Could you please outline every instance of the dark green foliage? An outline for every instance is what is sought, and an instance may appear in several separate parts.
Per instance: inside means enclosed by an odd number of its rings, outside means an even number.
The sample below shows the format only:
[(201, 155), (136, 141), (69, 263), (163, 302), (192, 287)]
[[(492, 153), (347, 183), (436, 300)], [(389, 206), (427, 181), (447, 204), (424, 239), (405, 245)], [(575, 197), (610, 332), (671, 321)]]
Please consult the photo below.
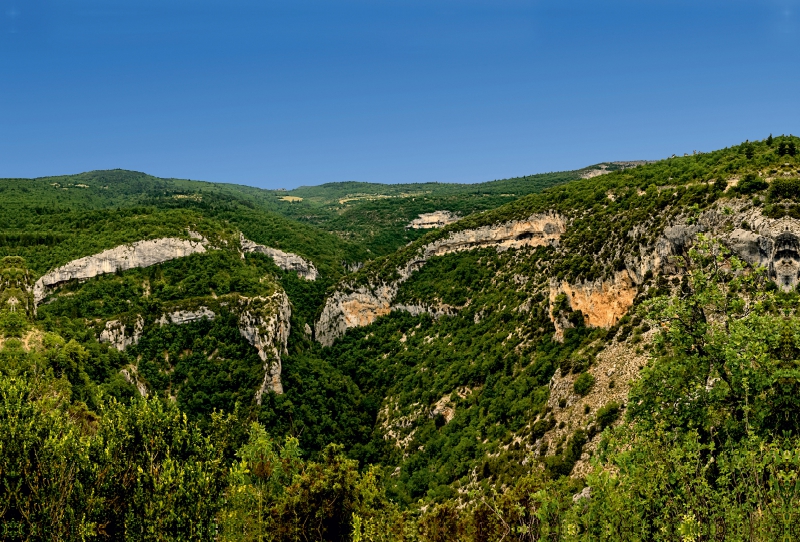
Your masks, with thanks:
[(138, 344), (130, 348), (130, 355), (139, 358), (138, 365), (140, 374), (158, 395), (171, 394), (176, 397), (179, 407), (194, 418), (208, 419), (213, 411), (232, 412), (237, 404), (247, 407), (251, 405), (255, 392), (263, 379), (263, 364), (255, 350), (238, 332), (236, 316), (224, 310), (213, 321), (203, 320), (179, 326), (171, 325), (153, 328), (142, 336)]
[(773, 202), (784, 200), (796, 200), (800, 199), (800, 179), (794, 178), (785, 179), (783, 178), (777, 178), (770, 184), (768, 192), (768, 201)]
[(576, 379), (573, 385), (573, 389), (575, 393), (581, 396), (585, 396), (590, 391), (594, 384), (595, 380), (591, 374), (587, 372), (588, 373), (581, 373)]
[(569, 439), (563, 454), (560, 454), (546, 458), (545, 465), (548, 471), (555, 476), (568, 476), (572, 471), (576, 462), (579, 460), (582, 453), (583, 447), (587, 441), (587, 434), (583, 431), (578, 429)]
[(747, 195), (764, 190), (768, 187), (768, 184), (755, 174), (753, 173), (748, 173), (743, 176), (735, 188), (736, 192), (743, 195)]
[(607, 427), (611, 426), (619, 417), (621, 412), (621, 407), (619, 403), (611, 402), (598, 409), (596, 417), (597, 426), (599, 431), (603, 431)]
[(374, 396), (365, 396), (351, 379), (322, 359), (304, 352), (298, 352), (285, 359), (282, 375), (285, 391), (283, 395), (269, 394), (263, 398), (258, 418), (272, 434), (281, 435), (289, 434), (297, 435), (304, 450), (315, 455), (331, 442), (343, 444), (353, 457), (376, 463), (380, 449), (375, 450), (369, 440), (381, 401)]

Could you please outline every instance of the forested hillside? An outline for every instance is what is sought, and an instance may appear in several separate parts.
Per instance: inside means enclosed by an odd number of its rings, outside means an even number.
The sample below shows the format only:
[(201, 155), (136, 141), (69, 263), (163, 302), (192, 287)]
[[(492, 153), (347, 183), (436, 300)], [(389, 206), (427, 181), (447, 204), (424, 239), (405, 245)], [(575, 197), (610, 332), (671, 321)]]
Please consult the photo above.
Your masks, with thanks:
[(608, 163), (574, 172), (553, 173), (472, 185), (339, 183), (281, 191), (168, 179), (119, 170), (43, 179), (0, 181), (0, 423), (5, 438), (0, 450), (0, 534), (10, 540), (343, 540), (430, 541), (469, 540), (785, 540), (799, 529), (800, 391), (800, 138), (771, 137), (722, 150), (650, 163)]

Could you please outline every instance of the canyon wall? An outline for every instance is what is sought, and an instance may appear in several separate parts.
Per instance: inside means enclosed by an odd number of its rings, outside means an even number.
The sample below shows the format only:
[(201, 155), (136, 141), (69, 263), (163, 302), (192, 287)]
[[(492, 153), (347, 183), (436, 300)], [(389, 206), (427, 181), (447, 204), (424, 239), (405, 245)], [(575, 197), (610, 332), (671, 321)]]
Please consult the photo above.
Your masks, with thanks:
[(275, 393), (282, 394), (281, 372), (282, 368), (281, 355), (287, 353), (287, 344), (290, 331), (291, 306), (287, 295), (282, 289), (269, 297), (240, 298), (239, 303), (240, 316), (239, 321), (239, 330), (242, 336), (257, 349), (259, 356), (264, 363), (264, 379), (260, 388), (256, 393), (256, 401), (260, 405), (263, 394), (269, 389)]
[[(626, 270), (616, 273), (612, 279), (572, 284), (565, 281), (559, 282), (551, 279), (550, 288), (550, 306), (553, 307), (556, 297), (560, 294), (565, 294), (572, 310), (580, 310), (583, 314), (586, 325), (592, 327), (603, 327), (607, 328), (613, 325), (629, 311), (637, 294), (637, 287)], [(562, 340), (565, 325), (562, 319), (553, 317), (551, 312), (551, 317), (556, 327), (556, 340)]]
[[(282, 363), (281, 358), (287, 351), (287, 344), (290, 331), (291, 306), (287, 295), (282, 289), (268, 297), (245, 297), (233, 296), (220, 303), (228, 303), (238, 314), (238, 326), (240, 334), (256, 349), (260, 358), (264, 364), (264, 380), (256, 394), (256, 398), (260, 405), (261, 396), (268, 390), (279, 394), (283, 392), (281, 380)], [(133, 326), (127, 326), (119, 320), (108, 321), (99, 338), (100, 342), (109, 343), (121, 351), (132, 345), (137, 344), (144, 331), (144, 320), (140, 314)], [(216, 317), (216, 313), (204, 305), (194, 310), (179, 309), (164, 313), (156, 322), (159, 326), (171, 324), (180, 325), (191, 323), (205, 318), (212, 320)], [(140, 391), (147, 388), (135, 374), (136, 366), (125, 368), (123, 375), (129, 382), (135, 382)]]
[(122, 245), (99, 253), (74, 260), (45, 274), (36, 281), (33, 288), (35, 304), (39, 304), (53, 288), (74, 279), (83, 280), (109, 273), (137, 268), (147, 267), (193, 254), (205, 252), (207, 243), (205, 239), (197, 241), (175, 238), (162, 238), (151, 240), (140, 241), (127, 245)]
[(301, 278), (313, 281), (318, 277), (318, 272), (313, 263), (295, 254), (284, 252), (280, 250), (255, 243), (241, 236), (240, 239), (242, 250), (246, 253), (260, 253), (272, 258), (276, 265), (283, 270), (295, 272)]
[(445, 226), (458, 220), (458, 216), (448, 211), (435, 211), (430, 213), (425, 213), (419, 214), (417, 218), (410, 221), (406, 228), (415, 229), (425, 229), (440, 228)]
[[(349, 329), (369, 325), (378, 318), (394, 310), (410, 310), (406, 305), (392, 305), (399, 286), (426, 263), (431, 257), (480, 248), (494, 248), (499, 251), (520, 248), (550, 245), (556, 246), (560, 237), (566, 229), (567, 220), (556, 212), (531, 215), (526, 219), (450, 233), (447, 237), (422, 246), (414, 257), (396, 272), (399, 278), (390, 284), (372, 284), (356, 287), (346, 284), (328, 297), (315, 327), (317, 341), (328, 347)], [(413, 305), (413, 311), (430, 311), (434, 314), (449, 312), (448, 310)]]

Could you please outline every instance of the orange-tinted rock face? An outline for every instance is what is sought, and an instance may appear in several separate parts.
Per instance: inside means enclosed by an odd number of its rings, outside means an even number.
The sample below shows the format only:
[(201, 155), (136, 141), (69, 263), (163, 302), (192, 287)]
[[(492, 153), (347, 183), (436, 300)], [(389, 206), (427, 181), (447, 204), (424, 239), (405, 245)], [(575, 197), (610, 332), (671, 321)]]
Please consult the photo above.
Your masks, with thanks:
[[(572, 310), (580, 310), (583, 314), (587, 325), (593, 327), (609, 327), (614, 325), (621, 317), (625, 315), (632, 305), (637, 292), (636, 286), (627, 271), (620, 271), (609, 281), (598, 281), (574, 285), (564, 282), (557, 284), (551, 284), (550, 295), (550, 303), (553, 304), (557, 295), (563, 293), (567, 296)], [(563, 329), (559, 329), (557, 324), (557, 338), (563, 335)]]
[(371, 300), (362, 301), (357, 299), (353, 299), (342, 303), (342, 307), (347, 328), (366, 326), (375, 321), (378, 317), (388, 314), (391, 310), (388, 300), (375, 298)]
[(392, 302), (397, 292), (397, 287), (393, 285), (382, 285), (374, 288), (361, 287), (349, 293), (341, 292), (336, 292), (328, 298), (316, 326), (316, 339), (325, 346), (330, 346), (334, 340), (342, 335), (349, 329), (369, 325), (379, 317), (388, 314), (392, 309)]

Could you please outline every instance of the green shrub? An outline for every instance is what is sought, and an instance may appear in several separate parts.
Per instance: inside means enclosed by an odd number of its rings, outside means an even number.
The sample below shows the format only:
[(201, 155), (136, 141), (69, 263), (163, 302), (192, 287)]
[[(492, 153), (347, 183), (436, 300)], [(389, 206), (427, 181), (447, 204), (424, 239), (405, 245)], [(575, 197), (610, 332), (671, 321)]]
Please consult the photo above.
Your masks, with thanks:
[(575, 393), (581, 396), (587, 395), (595, 383), (595, 379), (590, 373), (586, 372), (579, 375), (575, 381), (573, 385), (573, 389)]
[(743, 195), (748, 195), (765, 189), (769, 186), (765, 181), (753, 173), (747, 173), (741, 178), (739, 182), (734, 188), (736, 192)]
[(599, 431), (601, 431), (613, 424), (618, 419), (621, 412), (621, 405), (616, 402), (611, 402), (602, 407), (598, 410), (596, 419), (599, 427)]
[(786, 199), (798, 199), (800, 196), (800, 179), (792, 178), (794, 179), (775, 179), (769, 187), (768, 196), (769, 201), (778, 201)]

